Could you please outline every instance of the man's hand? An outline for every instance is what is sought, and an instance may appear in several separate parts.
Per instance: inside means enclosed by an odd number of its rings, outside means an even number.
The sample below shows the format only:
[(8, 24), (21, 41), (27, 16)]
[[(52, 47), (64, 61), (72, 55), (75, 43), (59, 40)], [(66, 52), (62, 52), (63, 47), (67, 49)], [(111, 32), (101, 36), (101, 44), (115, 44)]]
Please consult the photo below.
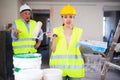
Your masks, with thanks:
[(17, 39), (18, 37), (18, 35), (21, 31), (16, 28), (13, 29), (14, 33), (14, 35)]
[(38, 49), (41, 43), (41, 41), (39, 39), (34, 46), (35, 49)]

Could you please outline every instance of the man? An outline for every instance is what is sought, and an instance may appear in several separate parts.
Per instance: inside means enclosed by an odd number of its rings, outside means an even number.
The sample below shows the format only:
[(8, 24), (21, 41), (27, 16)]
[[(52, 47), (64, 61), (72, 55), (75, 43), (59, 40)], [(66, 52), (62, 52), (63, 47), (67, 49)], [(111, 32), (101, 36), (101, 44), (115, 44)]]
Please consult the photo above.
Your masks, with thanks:
[(12, 25), (12, 34), (11, 32), (12, 39), (12, 43), (14, 54), (21, 54), (32, 53), (36, 53), (39, 46), (40, 46), (41, 42), (43, 39), (43, 32), (41, 29), (39, 35), (37, 39), (37, 40), (32, 37), (34, 36), (32, 36), (34, 32), (34, 30), (36, 26), (36, 21), (35, 21), (31, 19), (30, 20), (31, 14), (32, 9), (26, 4), (25, 4), (21, 6), (20, 9), (20, 16), (21, 18), (14, 21)]

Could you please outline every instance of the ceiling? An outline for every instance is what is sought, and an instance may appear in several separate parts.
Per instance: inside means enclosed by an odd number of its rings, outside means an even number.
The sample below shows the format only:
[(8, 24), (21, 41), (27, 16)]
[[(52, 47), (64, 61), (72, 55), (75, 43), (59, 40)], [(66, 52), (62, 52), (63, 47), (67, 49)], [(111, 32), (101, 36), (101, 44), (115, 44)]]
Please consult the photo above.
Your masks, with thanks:
[(22, 2), (120, 2), (120, 0), (19, 0)]

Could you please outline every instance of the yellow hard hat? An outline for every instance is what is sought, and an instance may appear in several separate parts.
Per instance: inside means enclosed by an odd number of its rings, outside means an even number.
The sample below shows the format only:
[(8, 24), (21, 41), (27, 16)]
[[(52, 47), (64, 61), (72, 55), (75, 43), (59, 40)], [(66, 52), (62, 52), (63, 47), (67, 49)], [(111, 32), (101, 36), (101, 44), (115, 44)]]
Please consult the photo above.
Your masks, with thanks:
[(74, 7), (70, 5), (65, 5), (67, 6), (63, 6), (60, 12), (60, 15), (69, 14), (71, 14), (76, 15), (76, 11)]

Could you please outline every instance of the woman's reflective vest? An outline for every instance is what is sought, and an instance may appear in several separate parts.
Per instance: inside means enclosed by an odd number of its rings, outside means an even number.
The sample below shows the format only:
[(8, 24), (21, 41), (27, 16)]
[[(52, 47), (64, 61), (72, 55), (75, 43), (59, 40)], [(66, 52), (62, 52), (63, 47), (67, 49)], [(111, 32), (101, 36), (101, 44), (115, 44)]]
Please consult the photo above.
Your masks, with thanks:
[(67, 46), (64, 34), (63, 27), (64, 26), (59, 26), (61, 27), (57, 27), (53, 29), (54, 33), (58, 35), (58, 37), (56, 39), (56, 48), (55, 52), (52, 52), (50, 60), (50, 67), (53, 68), (57, 68), (62, 69), (63, 73), (62, 76), (68, 76), (74, 78), (79, 78), (84, 77), (85, 74), (83, 73), (85, 73), (84, 68), (84, 62), (80, 52), (79, 48), (76, 48), (75, 46), (76, 44), (80, 39), (82, 32), (83, 32), (82, 29), (78, 28), (79, 27), (74, 27), (73, 30), (70, 42), (68, 48)]
[(32, 38), (32, 35), (34, 31), (34, 29), (36, 26), (36, 21), (32, 20), (31, 19), (29, 23), (30, 25), (30, 30), (29, 32), (25, 24), (22, 19), (17, 19), (19, 20), (15, 20), (16, 27), (19, 31), (20, 29), (20, 32), (18, 36), (19, 36), (18, 40), (13, 40), (12, 43), (14, 54), (18, 54), (31, 53), (35, 53), (37, 51), (34, 47), (35, 43), (36, 43), (35, 39)]

